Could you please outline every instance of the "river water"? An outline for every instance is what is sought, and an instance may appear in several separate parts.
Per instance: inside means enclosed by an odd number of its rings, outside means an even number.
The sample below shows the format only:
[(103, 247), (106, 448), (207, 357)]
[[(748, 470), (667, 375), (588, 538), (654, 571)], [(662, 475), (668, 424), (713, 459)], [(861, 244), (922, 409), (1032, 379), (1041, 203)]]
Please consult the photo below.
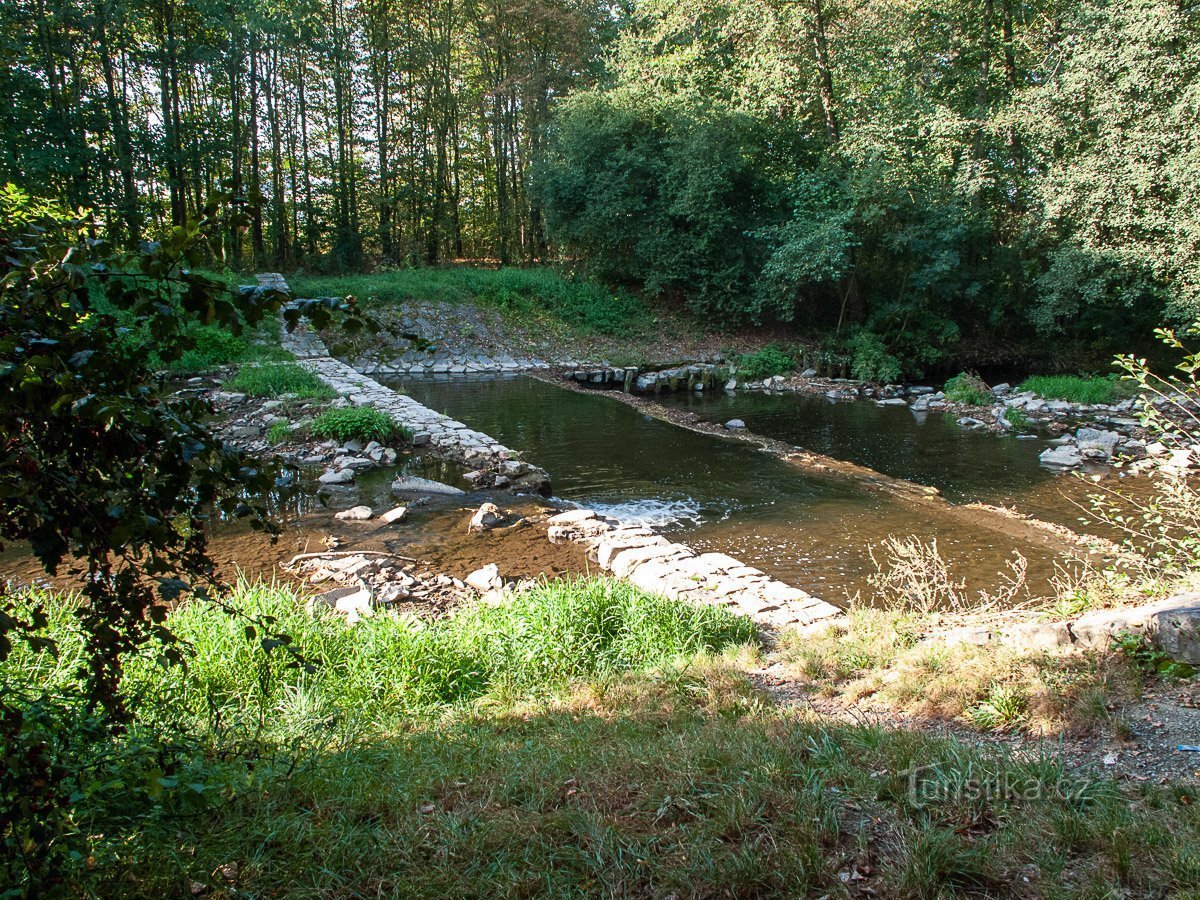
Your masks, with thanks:
[[(526, 377), (485, 379), (396, 379), (392, 384), (424, 403), (525, 452), (526, 458), (549, 471), (556, 495), (625, 519), (653, 524), (700, 550), (721, 550), (837, 604), (867, 590), (866, 576), (875, 570), (869, 550), (887, 537), (916, 535), (933, 540), (971, 591), (995, 589), (1015, 550), (1028, 559), (1031, 589), (1045, 591), (1060, 559), (1061, 547), (1002, 529), (994, 516), (967, 517), (945, 505), (895, 497), (844, 479), (825, 477), (799, 468), (749, 444), (666, 424), (604, 393), (577, 393)], [(1079, 479), (1046, 471), (1036, 461), (1045, 442), (967, 432), (939, 413), (918, 419), (908, 410), (863, 403), (832, 404), (823, 398), (743, 394), (669, 400), (716, 422), (742, 417), (752, 430), (816, 452), (868, 466), (886, 474), (939, 488), (951, 502), (1003, 503), (1061, 524), (1076, 525), (1089, 487)]]

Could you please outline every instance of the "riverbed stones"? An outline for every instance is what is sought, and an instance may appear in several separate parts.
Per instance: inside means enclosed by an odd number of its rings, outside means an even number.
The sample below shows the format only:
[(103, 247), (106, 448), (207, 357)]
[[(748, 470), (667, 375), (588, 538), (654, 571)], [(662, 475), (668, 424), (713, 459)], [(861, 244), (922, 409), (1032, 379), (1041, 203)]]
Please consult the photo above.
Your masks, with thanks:
[(724, 423), (724, 427), (728, 430), (742, 430), (746, 428), (746, 424), (743, 420), (734, 418)]
[(1076, 445), (1081, 454), (1087, 455), (1089, 451), (1098, 451), (1104, 459), (1112, 456), (1121, 440), (1121, 435), (1111, 431), (1092, 428), (1079, 428), (1076, 432)]
[(1074, 445), (1064, 445), (1049, 447), (1039, 455), (1040, 464), (1053, 468), (1068, 469), (1077, 467), (1083, 463), (1083, 457)]
[(481, 593), (485, 593), (502, 588), (503, 584), (497, 564), (492, 563), (472, 572), (466, 577), (465, 582), (468, 586)]
[(468, 533), (480, 533), (490, 530), (500, 524), (503, 517), (497, 505), (489, 502), (481, 505), (471, 518), (468, 525)]
[(398, 506), (380, 515), (379, 520), (382, 524), (389, 525), (402, 520), (406, 517), (409, 508), (405, 506)]
[(373, 510), (368, 506), (360, 505), (339, 512), (335, 514), (335, 519), (343, 521), (365, 521), (370, 520), (373, 516)]
[(330, 469), (323, 473), (318, 479), (319, 483), (326, 485), (341, 485), (348, 484), (354, 481), (355, 475), (354, 470), (349, 468), (342, 469)]
[(456, 487), (429, 479), (415, 476), (400, 476), (393, 481), (391, 485), (392, 494), (424, 494), (447, 495), (451, 496), (465, 494), (462, 490)]

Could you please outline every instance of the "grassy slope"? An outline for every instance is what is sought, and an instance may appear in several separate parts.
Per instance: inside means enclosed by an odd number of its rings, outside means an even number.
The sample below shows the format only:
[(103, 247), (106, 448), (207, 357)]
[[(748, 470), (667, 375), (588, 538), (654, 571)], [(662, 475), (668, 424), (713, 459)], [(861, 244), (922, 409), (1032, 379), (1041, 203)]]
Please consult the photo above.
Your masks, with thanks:
[[(771, 705), (728, 660), (754, 652), (749, 625), (726, 614), (670, 604), (608, 581), (550, 585), (507, 607), (469, 607), (455, 620), (432, 626), (378, 619), (351, 628), (334, 619), (309, 620), (287, 591), (259, 588), (239, 590), (232, 603), (244, 616), (274, 615), (315, 669), (307, 674), (278, 653), (268, 659), (240, 622), (198, 605), (176, 613), (171, 623), (195, 650), (187, 672), (134, 662), (129, 687), (142, 723), (100, 766), (110, 780), (79, 803), (78, 821), (91, 835), (91, 866), (75, 868), (70, 881), (106, 896), (175, 894), (204, 889), (304, 896), (508, 896), (512, 895), (751, 896), (846, 895), (869, 885), (880, 896), (935, 896), (948, 891), (1073, 897), (1184, 891), (1200, 882), (1200, 817), (1183, 789), (1092, 781), (1050, 759), (1021, 760), (914, 733), (832, 725)], [(58, 660), (20, 648), (0, 670), (7, 682), (70, 692), (79, 646), (70, 634), (70, 607), (51, 601), (52, 627), (62, 646)], [(150, 732), (176, 735), (177, 750), (134, 751)], [(924, 765), (913, 792), (904, 771)], [(980, 795), (983, 780), (1005, 788)]]

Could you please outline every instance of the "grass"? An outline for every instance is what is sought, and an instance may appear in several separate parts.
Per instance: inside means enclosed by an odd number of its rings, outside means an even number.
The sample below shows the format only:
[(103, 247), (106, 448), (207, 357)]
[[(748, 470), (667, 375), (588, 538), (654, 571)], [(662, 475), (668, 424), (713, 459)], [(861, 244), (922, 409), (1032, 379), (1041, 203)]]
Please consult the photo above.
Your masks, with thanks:
[(975, 406), (986, 406), (992, 402), (993, 396), (984, 382), (976, 376), (964, 372), (946, 381), (944, 388), (945, 397), (952, 402)]
[(591, 280), (565, 276), (553, 268), (514, 268), (487, 269), (459, 266), (442, 268), (418, 268), (364, 275), (336, 276), (294, 276), (289, 283), (298, 296), (353, 296), (367, 303), (385, 305), (414, 301), (432, 301), (456, 303), (475, 303), (500, 309), (507, 314), (528, 319), (548, 317), (584, 334), (599, 334), (619, 337), (642, 333), (651, 327), (653, 319), (639, 299), (626, 292), (613, 291)]
[(1016, 431), (1028, 431), (1032, 426), (1032, 422), (1026, 413), (1018, 407), (1006, 407), (1004, 414), (1005, 419)]
[(1086, 405), (1109, 404), (1133, 395), (1133, 389), (1129, 384), (1120, 380), (1117, 375), (1095, 376), (1035, 376), (1028, 378), (1019, 385), (1017, 391), (1029, 391), (1046, 400), (1061, 400)]
[[(1187, 893), (1200, 877), (1200, 814), (1191, 788), (1095, 781), (1052, 756), (1022, 758), (916, 733), (819, 722), (800, 710), (774, 707), (728, 660), (747, 651), (751, 626), (718, 609), (683, 606), (602, 580), (546, 584), (506, 606), (468, 606), (450, 620), (432, 624), (378, 617), (349, 626), (329, 615), (310, 620), (287, 589), (243, 585), (229, 600), (239, 616), (274, 617), (312, 670), (289, 665), (285, 654), (268, 654), (240, 620), (198, 603), (173, 612), (169, 622), (189, 647), (189, 669), (164, 669), (147, 657), (130, 662), (128, 692), (137, 720), (123, 735), (89, 752), (81, 741), (52, 743), (65, 758), (76, 851), (54, 872), (58, 893), (110, 896), (217, 895), (355, 896), (847, 896), (847, 890), (889, 897), (1000, 895), (1013, 890), (1060, 897)], [(60, 653), (34, 652), (20, 641), (0, 670), (6, 687), (70, 695), (81, 654), (69, 602), (43, 597)]]
[(313, 436), (341, 441), (355, 440), (374, 441), (385, 443), (398, 437), (409, 439), (412, 435), (388, 414), (372, 407), (341, 407), (327, 410), (318, 415), (309, 428)]
[(273, 446), (282, 443), (288, 439), (292, 432), (292, 426), (290, 422), (280, 421), (271, 425), (267, 433), (267, 439)]
[(223, 386), (226, 390), (242, 392), (250, 396), (264, 398), (278, 398), (286, 395), (301, 399), (331, 399), (337, 396), (335, 392), (321, 381), (316, 375), (294, 362), (269, 362), (242, 366)]

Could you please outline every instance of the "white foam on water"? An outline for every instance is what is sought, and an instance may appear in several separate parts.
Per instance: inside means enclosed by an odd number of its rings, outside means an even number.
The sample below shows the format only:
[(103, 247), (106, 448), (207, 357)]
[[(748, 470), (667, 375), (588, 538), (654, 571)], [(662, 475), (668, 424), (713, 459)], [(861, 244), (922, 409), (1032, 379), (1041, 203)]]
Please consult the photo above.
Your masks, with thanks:
[(631, 525), (661, 528), (685, 523), (698, 524), (703, 520), (699, 503), (691, 499), (675, 500), (667, 500), (655, 498), (646, 498), (611, 503), (591, 502), (583, 504), (601, 515), (611, 517), (626, 525)]

